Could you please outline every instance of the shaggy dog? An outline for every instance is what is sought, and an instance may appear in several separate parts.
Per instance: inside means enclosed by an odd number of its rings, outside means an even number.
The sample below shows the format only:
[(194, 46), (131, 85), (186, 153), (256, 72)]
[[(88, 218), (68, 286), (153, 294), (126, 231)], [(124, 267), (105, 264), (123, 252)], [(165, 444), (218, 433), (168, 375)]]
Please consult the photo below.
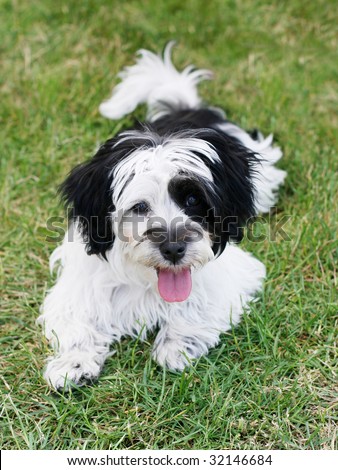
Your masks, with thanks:
[(280, 149), (272, 146), (272, 136), (265, 138), (258, 132), (249, 134), (228, 120), (221, 110), (204, 105), (197, 93), (197, 83), (212, 76), (208, 70), (197, 70), (190, 66), (179, 72), (171, 65), (171, 42), (166, 48), (162, 57), (142, 49), (135, 64), (127, 68), (120, 74), (121, 82), (114, 90), (111, 98), (100, 106), (100, 113), (109, 119), (117, 119), (134, 110), (139, 103), (146, 103), (148, 110), (147, 122), (120, 133), (102, 145), (92, 159), (74, 168), (61, 187), (65, 204), (72, 207), (70, 228), (63, 242), (51, 255), (51, 267), (59, 265), (58, 280), (46, 296), (38, 321), (42, 324), (55, 354), (48, 359), (44, 377), (54, 389), (67, 388), (73, 383), (80, 385), (97, 378), (109, 353), (110, 345), (126, 336), (145, 339), (148, 332), (157, 332), (152, 354), (158, 364), (173, 370), (180, 370), (218, 344), (220, 334), (239, 322), (241, 315), (262, 288), (265, 270), (262, 263), (236, 246), (242, 237), (243, 226), (258, 212), (266, 212), (276, 203), (276, 191), (285, 178), (285, 172), (273, 166), (282, 156)]

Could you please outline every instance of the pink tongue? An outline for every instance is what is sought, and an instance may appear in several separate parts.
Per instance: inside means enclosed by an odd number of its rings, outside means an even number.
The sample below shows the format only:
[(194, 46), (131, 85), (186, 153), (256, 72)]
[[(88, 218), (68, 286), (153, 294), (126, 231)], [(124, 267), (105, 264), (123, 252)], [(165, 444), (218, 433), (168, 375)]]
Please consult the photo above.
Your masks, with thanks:
[(184, 269), (176, 273), (172, 271), (163, 269), (158, 271), (158, 286), (159, 292), (161, 296), (165, 301), (170, 302), (181, 302), (185, 300), (189, 297), (191, 290), (192, 286), (192, 282), (191, 278), (190, 269)]

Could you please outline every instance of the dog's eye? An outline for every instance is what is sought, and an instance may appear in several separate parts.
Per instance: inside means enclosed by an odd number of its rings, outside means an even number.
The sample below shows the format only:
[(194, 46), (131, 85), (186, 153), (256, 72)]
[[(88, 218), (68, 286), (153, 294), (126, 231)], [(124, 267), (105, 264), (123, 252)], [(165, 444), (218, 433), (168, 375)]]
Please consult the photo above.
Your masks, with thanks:
[(145, 214), (150, 210), (149, 206), (146, 202), (142, 201), (133, 206), (131, 210), (136, 213), (141, 214)]
[(200, 200), (197, 195), (191, 194), (187, 196), (185, 200), (185, 206), (188, 207), (192, 207), (197, 206), (200, 202)]

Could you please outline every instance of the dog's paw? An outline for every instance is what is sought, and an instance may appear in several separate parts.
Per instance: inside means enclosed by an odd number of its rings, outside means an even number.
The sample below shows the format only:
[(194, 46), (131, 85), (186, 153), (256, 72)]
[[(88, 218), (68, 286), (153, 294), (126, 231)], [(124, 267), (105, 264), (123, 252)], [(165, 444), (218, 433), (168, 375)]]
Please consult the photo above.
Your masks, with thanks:
[(49, 359), (44, 374), (44, 378), (50, 386), (56, 390), (69, 390), (73, 384), (80, 386), (93, 382), (99, 376), (103, 362), (99, 357), (87, 352), (73, 351)]
[(152, 355), (155, 360), (163, 367), (173, 370), (181, 371), (187, 366), (191, 365), (194, 359), (198, 358), (201, 354), (193, 343), (180, 340), (165, 339), (155, 344), (155, 346)]

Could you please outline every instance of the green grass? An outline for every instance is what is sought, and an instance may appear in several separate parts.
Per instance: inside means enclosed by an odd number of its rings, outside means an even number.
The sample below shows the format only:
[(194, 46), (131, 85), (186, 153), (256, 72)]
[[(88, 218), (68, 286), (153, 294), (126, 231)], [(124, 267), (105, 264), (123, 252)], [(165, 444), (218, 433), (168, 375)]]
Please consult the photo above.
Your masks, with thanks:
[[(336, 31), (335, 2), (327, 0), (304, 1), (222, 0), (206, 2), (201, 0), (133, 1), (1, 1), (1, 100), (1, 272), (3, 288), (1, 295), (1, 448), (6, 449), (312, 449), (337, 449), (338, 392), (337, 367), (337, 168), (337, 88)], [(292, 216), (285, 227), (291, 241), (245, 241), (243, 245), (268, 265), (268, 277), (263, 295), (238, 327), (224, 335), (221, 344), (182, 375), (162, 371), (150, 358), (152, 338), (144, 344), (128, 340), (117, 346), (117, 353), (108, 360), (98, 384), (63, 395), (50, 392), (40, 374), (48, 348), (34, 322), (46, 288), (50, 285), (47, 260), (55, 244), (45, 242), (47, 218), (64, 214), (55, 196), (57, 186), (73, 166), (91, 155), (96, 145), (115, 133), (127, 120), (115, 123), (101, 118), (96, 108), (102, 99), (108, 97), (120, 67), (131, 62), (134, 52), (141, 47), (159, 50), (172, 37), (178, 40), (174, 62), (180, 66), (190, 63), (215, 70), (215, 80), (200, 87), (205, 100), (226, 109), (230, 118), (247, 128), (257, 127), (267, 134), (273, 132), (286, 154), (280, 166), (288, 171), (288, 176), (275, 217)], [(143, 109), (136, 113), (143, 118)]]

